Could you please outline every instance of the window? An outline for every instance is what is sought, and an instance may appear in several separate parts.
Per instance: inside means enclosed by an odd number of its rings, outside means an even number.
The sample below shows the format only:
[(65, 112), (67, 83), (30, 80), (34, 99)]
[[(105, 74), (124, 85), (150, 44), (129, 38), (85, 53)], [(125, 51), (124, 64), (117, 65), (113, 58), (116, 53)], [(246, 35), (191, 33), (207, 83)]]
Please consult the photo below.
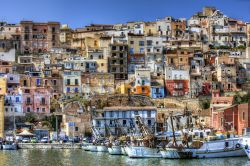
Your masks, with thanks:
[(112, 46), (112, 50), (116, 50), (116, 46)]
[(147, 40), (147, 44), (148, 46), (152, 46), (152, 42), (153, 44), (152, 40)]
[(38, 108), (37, 107), (36, 112), (39, 112), (41, 110)]
[(126, 120), (123, 120), (123, 126), (126, 126), (127, 122)]
[(78, 79), (75, 79), (75, 85), (78, 85)]
[(10, 77), (10, 80), (13, 80), (13, 77)]
[(126, 112), (124, 110), (122, 113), (122, 118), (126, 118)]
[(130, 48), (130, 54), (134, 54), (134, 48)]
[(142, 84), (144, 87), (145, 83), (145, 80), (142, 80)]
[(30, 106), (29, 108), (28, 106), (26, 111), (29, 112), (30, 112)]
[(75, 92), (78, 93), (78, 88), (75, 88)]
[(45, 98), (43, 96), (41, 99), (41, 104), (43, 104), (44, 106), (45, 102)]
[(151, 116), (151, 111), (147, 111), (147, 117), (150, 118)]
[(56, 29), (55, 27), (52, 27), (52, 33), (54, 33)]
[(75, 131), (78, 131), (78, 127), (75, 127)]
[(19, 100), (19, 97), (16, 97), (16, 101), (18, 104)]
[(67, 80), (66, 84), (69, 85), (70, 85), (70, 79), (67, 79)]
[(130, 41), (130, 44), (134, 44), (134, 41)]
[(54, 41), (56, 39), (55, 35), (52, 35), (52, 40)]
[(68, 94), (70, 91), (70, 87), (67, 87), (67, 90), (66, 90)]
[(53, 85), (56, 85), (57, 83), (57, 81), (55, 80), (53, 80)]
[(144, 46), (144, 41), (139, 41), (139, 46)]
[(152, 121), (150, 120), (148, 120), (148, 126), (151, 126), (152, 125)]
[(5, 108), (5, 112), (8, 112), (8, 108)]
[(30, 104), (31, 102), (30, 96), (29, 98), (28, 96), (26, 100), (27, 104)]
[(118, 54), (120, 55), (120, 58), (123, 58), (123, 53)]
[(242, 116), (242, 120), (245, 120), (245, 112), (243, 112)]
[(36, 85), (39, 86), (41, 85), (41, 79), (36, 79)]
[(24, 35), (24, 40), (29, 40), (29, 35), (27, 34)]
[(45, 108), (42, 108), (42, 112), (45, 112)]
[(29, 89), (25, 89), (24, 92), (25, 93), (30, 93), (30, 90)]
[(140, 48), (140, 53), (144, 53), (144, 48)]

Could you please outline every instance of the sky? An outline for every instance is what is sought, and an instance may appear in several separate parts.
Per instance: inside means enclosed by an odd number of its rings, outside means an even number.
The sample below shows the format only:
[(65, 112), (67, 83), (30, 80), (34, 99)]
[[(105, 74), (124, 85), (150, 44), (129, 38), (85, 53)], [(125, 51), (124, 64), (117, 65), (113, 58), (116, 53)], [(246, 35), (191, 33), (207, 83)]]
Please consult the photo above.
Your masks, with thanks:
[(245, 21), (250, 22), (250, 0), (0, 0), (0, 21), (6, 21), (10, 23), (17, 23), (22, 20), (31, 20), (39, 22), (58, 21), (62, 24), (67, 24), (73, 28), (79, 28), (92, 23), (114, 24), (117, 23), (125, 23), (129, 21), (153, 21), (159, 18), (163, 18), (166, 16), (172, 16), (175, 18), (190, 18), (195, 13), (202, 10), (203, 6), (213, 6), (222, 11), (227, 16)]

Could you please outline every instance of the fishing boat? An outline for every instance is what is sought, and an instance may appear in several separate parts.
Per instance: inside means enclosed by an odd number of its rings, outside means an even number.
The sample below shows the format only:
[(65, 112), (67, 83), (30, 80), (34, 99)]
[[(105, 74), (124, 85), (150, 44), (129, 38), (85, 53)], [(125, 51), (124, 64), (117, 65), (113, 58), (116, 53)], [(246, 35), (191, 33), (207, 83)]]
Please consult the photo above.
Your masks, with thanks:
[(193, 144), (189, 148), (180, 146), (178, 147), (168, 147), (160, 151), (163, 158), (175, 159), (188, 158), (216, 158), (231, 157), (235, 157), (244, 156), (246, 155), (242, 147), (239, 143), (239, 138), (231, 138), (229, 139), (218, 140), (210, 141), (199, 141), (195, 142), (194, 140)]
[(127, 147), (126, 146), (126, 151), (127, 155), (131, 158), (160, 158), (162, 157), (160, 151), (157, 147), (157, 139), (145, 125), (142, 120), (140, 116), (135, 116), (135, 120), (141, 135), (142, 136), (131, 136), (131, 145)]
[(17, 150), (17, 144), (14, 142), (6, 142), (6, 143), (2, 145), (3, 150)]
[(243, 137), (239, 140), (241, 141), (239, 141), (242, 147), (242, 148), (249, 159), (250, 159), (250, 128), (245, 128), (244, 130)]
[(6, 134), (5, 140), (2, 144), (2, 149), (5, 150), (17, 150), (17, 144), (14, 140), (14, 135), (12, 134)]
[(98, 130), (94, 127), (92, 127), (92, 132), (94, 136), (95, 140), (94, 138), (93, 144), (88, 145), (85, 149), (86, 149), (92, 152), (108, 152), (108, 149), (106, 145), (105, 144), (105, 138), (102, 137)]
[[(163, 158), (175, 159), (192, 158), (212, 158), (233, 157), (237, 157), (246, 155), (243, 150), (241, 145), (239, 142), (239, 138), (229, 138), (225, 139), (223, 134), (217, 135), (213, 135), (211, 136), (211, 132), (209, 132), (210, 136), (209, 134), (208, 136), (206, 132), (201, 132), (206, 130), (201, 130), (199, 134), (197, 134), (203, 136), (197, 140), (192, 140), (193, 136), (190, 131), (184, 133), (182, 129), (182, 136), (183, 136), (182, 140), (178, 141), (177, 140), (175, 136), (175, 131), (173, 123), (173, 116), (171, 112), (170, 117), (172, 129), (173, 134), (172, 143), (167, 143), (169, 144), (165, 147), (161, 149), (161, 154)], [(203, 137), (206, 136), (206, 138)]]

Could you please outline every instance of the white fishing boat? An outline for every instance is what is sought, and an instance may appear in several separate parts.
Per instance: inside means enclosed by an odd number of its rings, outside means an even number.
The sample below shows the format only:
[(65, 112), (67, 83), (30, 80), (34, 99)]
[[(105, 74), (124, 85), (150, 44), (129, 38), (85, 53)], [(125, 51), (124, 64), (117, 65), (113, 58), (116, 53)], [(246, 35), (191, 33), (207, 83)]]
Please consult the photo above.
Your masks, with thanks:
[(249, 159), (250, 159), (250, 128), (245, 128), (244, 131), (243, 136), (240, 140), (240, 144), (242, 145), (242, 148)]
[(7, 143), (2, 145), (3, 150), (17, 150), (17, 144), (13, 142), (9, 142)]
[(126, 148), (126, 151), (129, 157), (132, 158), (161, 158), (162, 156), (159, 149), (155, 148), (152, 148), (140, 146), (130, 146)]
[(89, 150), (89, 151), (93, 152), (97, 152), (97, 145), (90, 145), (88, 146)]
[(108, 148), (104, 145), (97, 145), (97, 151), (100, 152), (108, 152)]
[(108, 147), (108, 150), (109, 154), (114, 155), (122, 155), (122, 150), (121, 146), (116, 146), (112, 145), (114, 146)]
[(186, 158), (216, 158), (231, 157), (235, 157), (244, 156), (246, 155), (240, 143), (239, 142), (239, 138), (232, 138), (228, 139), (211, 141), (207, 141), (201, 142), (199, 147), (193, 147), (192, 145), (188, 148), (185, 147), (173, 148), (170, 147), (160, 151), (163, 158), (175, 159)]

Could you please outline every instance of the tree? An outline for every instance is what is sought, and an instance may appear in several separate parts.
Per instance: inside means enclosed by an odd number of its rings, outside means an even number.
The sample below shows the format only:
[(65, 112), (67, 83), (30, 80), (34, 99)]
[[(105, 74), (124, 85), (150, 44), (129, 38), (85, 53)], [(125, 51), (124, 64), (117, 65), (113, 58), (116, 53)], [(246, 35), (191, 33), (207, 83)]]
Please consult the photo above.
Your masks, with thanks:
[(38, 120), (37, 116), (33, 113), (26, 113), (25, 117), (25, 121), (30, 123), (34, 123), (38, 121)]

